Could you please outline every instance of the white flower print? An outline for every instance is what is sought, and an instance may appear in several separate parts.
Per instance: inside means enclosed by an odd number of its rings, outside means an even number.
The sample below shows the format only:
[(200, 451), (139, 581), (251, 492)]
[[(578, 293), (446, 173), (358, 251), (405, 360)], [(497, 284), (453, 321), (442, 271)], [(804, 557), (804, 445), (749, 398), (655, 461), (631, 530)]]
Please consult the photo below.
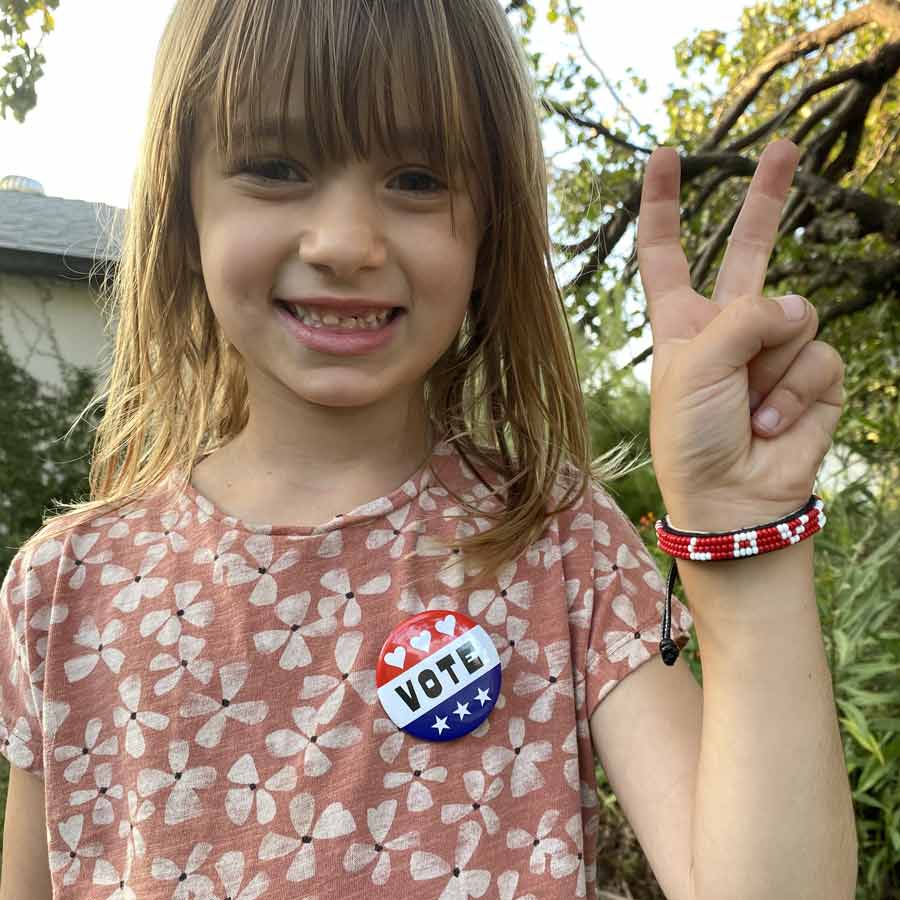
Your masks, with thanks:
[(460, 826), (457, 844), (452, 865), (436, 854), (416, 850), (411, 856), (410, 873), (415, 881), (451, 876), (440, 895), (440, 900), (465, 900), (469, 897), (483, 897), (489, 887), (491, 875), (488, 870), (468, 870), (467, 866), (475, 852), (481, 839), (482, 831), (480, 824), (474, 821), (467, 821)]
[(112, 563), (104, 565), (100, 578), (100, 583), (105, 586), (129, 582), (112, 600), (114, 606), (124, 612), (129, 613), (134, 611), (144, 598), (155, 598), (164, 590), (168, 582), (165, 578), (147, 577), (165, 555), (166, 551), (164, 545), (154, 545), (149, 548), (136, 573), (129, 569)]
[(525, 745), (525, 721), (521, 718), (510, 718), (508, 730), (510, 748), (496, 746), (488, 748), (482, 755), (482, 767), (488, 774), (496, 775), (503, 771), (509, 763), (513, 762), (510, 779), (512, 797), (518, 798), (542, 787), (545, 782), (536, 764), (547, 761), (551, 757), (552, 748), (548, 741), (536, 741)]
[(118, 832), (120, 838), (128, 838), (128, 846), (133, 848), (134, 854), (138, 857), (143, 857), (146, 853), (146, 842), (137, 826), (142, 822), (152, 816), (156, 808), (154, 804), (148, 799), (143, 800), (138, 806), (138, 796), (132, 789), (127, 792), (128, 818), (120, 820)]
[(217, 699), (193, 692), (182, 706), (180, 712), (181, 717), (189, 718), (212, 714), (210, 719), (200, 728), (195, 738), (198, 744), (206, 748), (216, 747), (220, 743), (227, 719), (234, 719), (246, 725), (255, 725), (262, 721), (268, 713), (268, 704), (263, 701), (232, 702), (246, 682), (251, 665), (242, 661), (221, 666), (219, 672), (222, 699)]
[(9, 729), (2, 717), (0, 717), (0, 742), (3, 746), (5, 753), (13, 764), (22, 768), (30, 768), (35, 759), (32, 749), (27, 745), (33, 737), (29, 723), (24, 717), (20, 717), (15, 723), (12, 730)]
[[(336, 569), (328, 572), (320, 579), (321, 585), (334, 593), (320, 598), (318, 606), (319, 615), (325, 617), (333, 616), (344, 607), (343, 626), (348, 627), (357, 626), (361, 620), (361, 609), (356, 598), (356, 594), (351, 585), (351, 576), (347, 569)], [(385, 573), (371, 579), (356, 589), (360, 595), (380, 595), (385, 593), (391, 585), (391, 576)]]
[(392, 826), (398, 804), (396, 800), (386, 800), (376, 807), (367, 809), (367, 822), (372, 841), (364, 843), (354, 843), (347, 849), (343, 861), (344, 869), (349, 872), (356, 873), (377, 860), (371, 874), (372, 883), (381, 887), (389, 880), (391, 873), (391, 861), (390, 852), (405, 850), (419, 845), (418, 832), (409, 832), (391, 840), (386, 840)]
[[(29, 624), (32, 630), (49, 633), (50, 625), (56, 625), (66, 621), (68, 617), (69, 609), (65, 604), (59, 603), (44, 606), (37, 610), (30, 620)], [(31, 674), (31, 679), (34, 684), (43, 683), (47, 642), (47, 634), (35, 640), (35, 646), (38, 654), (42, 661)]]
[(406, 733), (397, 727), (390, 719), (378, 718), (373, 721), (373, 735), (389, 735), (381, 744), (379, 748), (379, 756), (387, 763), (393, 763), (399, 754), (405, 741)]
[[(536, 567), (542, 564), (547, 571), (561, 559), (561, 549), (551, 533), (532, 543), (526, 552), (526, 561), (530, 567)], [(558, 527), (554, 521), (550, 531), (556, 530), (558, 538)]]
[(300, 732), (289, 729), (280, 729), (267, 735), (265, 740), (267, 748), (272, 755), (281, 758), (302, 753), (304, 757), (304, 776), (313, 777), (323, 775), (331, 769), (332, 762), (322, 749), (338, 749), (352, 746), (362, 740), (362, 732), (355, 726), (348, 722), (319, 733), (320, 727), (330, 721), (333, 711), (329, 717), (325, 717), (322, 710), (314, 707), (292, 708), (292, 717)]
[(216, 870), (224, 887), (225, 895), (228, 900), (257, 900), (269, 887), (269, 876), (263, 872), (257, 872), (249, 883), (242, 890), (241, 886), (244, 880), (244, 868), (245, 864), (243, 852), (233, 851), (223, 855), (215, 865)]
[(373, 705), (377, 699), (377, 691), (374, 669), (352, 671), (364, 638), (362, 632), (346, 632), (338, 638), (335, 648), (335, 661), (340, 678), (330, 675), (317, 675), (304, 677), (300, 699), (305, 700), (314, 698), (327, 691), (331, 691), (322, 708), (322, 716), (329, 720), (334, 716), (342, 703), (347, 682), (366, 704)]
[(109, 561), (113, 555), (111, 550), (105, 550), (93, 556), (89, 556), (90, 550), (100, 537), (100, 533), (80, 534), (73, 532), (71, 536), (71, 556), (64, 554), (61, 562), (58, 576), (59, 580), (74, 569), (76, 571), (69, 580), (67, 586), (73, 590), (79, 590), (83, 585), (87, 575), (87, 565), (104, 563)]
[(103, 858), (97, 860), (93, 870), (92, 880), (94, 885), (116, 885), (115, 891), (103, 900), (138, 900), (136, 893), (128, 884), (131, 873), (134, 857), (130, 844), (126, 852), (126, 862), (125, 867), (121, 874), (109, 861)]
[(429, 788), (422, 782), (427, 781), (443, 783), (447, 777), (447, 770), (444, 766), (428, 767), (431, 752), (431, 748), (422, 742), (410, 748), (408, 756), (410, 771), (386, 773), (383, 778), (384, 789), (392, 789), (410, 783), (406, 799), (407, 809), (412, 812), (419, 812), (431, 808), (434, 802)]
[(453, 824), (470, 814), (474, 812), (479, 814), (484, 822), (487, 832), (492, 835), (496, 833), (500, 824), (499, 818), (492, 808), (486, 804), (494, 800), (502, 791), (504, 783), (502, 778), (495, 778), (487, 789), (484, 774), (478, 770), (464, 772), (463, 779), (466, 790), (472, 802), (463, 804), (445, 804), (441, 810), (441, 821), (445, 824)]
[(139, 707), (142, 690), (140, 675), (131, 675), (118, 686), (118, 692), (126, 708), (114, 707), (113, 716), (116, 727), (126, 727), (125, 750), (136, 759), (145, 753), (145, 744), (142, 725), (158, 731), (167, 727), (169, 723), (169, 716), (151, 711), (141, 711)]
[(107, 623), (101, 635), (93, 617), (88, 616), (82, 622), (73, 640), (76, 644), (91, 649), (91, 653), (71, 658), (64, 663), (64, 669), (69, 683), (77, 682), (91, 674), (101, 658), (110, 671), (118, 675), (126, 655), (120, 650), (109, 645), (120, 639), (126, 628), (121, 621), (114, 619)]
[(533, 664), (537, 661), (539, 647), (537, 641), (530, 639), (523, 639), (530, 623), (526, 620), (510, 615), (506, 618), (505, 625), (506, 639), (492, 632), (491, 636), (499, 655), (502, 670), (505, 670), (514, 651)]
[(99, 843), (95, 843), (79, 848), (83, 827), (84, 815), (78, 814), (60, 822), (58, 826), (58, 832), (68, 848), (67, 851), (52, 850), (49, 854), (49, 866), (52, 872), (56, 872), (67, 866), (63, 879), (63, 884), (68, 886), (76, 882), (80, 876), (82, 858), (90, 859), (98, 857), (103, 851), (103, 846)]
[(203, 807), (195, 790), (210, 787), (216, 778), (216, 769), (211, 766), (202, 766), (191, 769), (186, 768), (191, 747), (187, 741), (172, 741), (169, 745), (168, 758), (171, 771), (165, 771), (154, 769), (144, 769), (139, 772), (137, 784), (139, 794), (143, 797), (151, 796), (161, 790), (171, 788), (166, 801), (164, 821), (168, 825), (178, 824), (201, 815)]
[(565, 851), (566, 847), (564, 841), (549, 836), (559, 816), (559, 810), (547, 810), (542, 815), (535, 833), (529, 833), (523, 829), (517, 828), (510, 830), (507, 835), (507, 846), (511, 849), (519, 849), (531, 846), (531, 854), (529, 864), (531, 872), (535, 874), (543, 874), (546, 869), (547, 856), (552, 857)]
[(580, 790), (580, 779), (577, 732), (578, 730), (576, 725), (569, 733), (561, 745), (561, 750), (567, 754), (571, 754), (570, 758), (566, 759), (563, 765), (563, 771), (566, 783), (576, 792)]
[(235, 825), (243, 825), (247, 820), (254, 803), (256, 804), (256, 821), (260, 824), (266, 824), (274, 818), (277, 810), (275, 800), (270, 791), (290, 791), (296, 786), (297, 772), (293, 766), (287, 765), (274, 774), (261, 786), (259, 774), (251, 754), (245, 753), (232, 766), (228, 773), (228, 780), (241, 787), (229, 789), (225, 799), (226, 814)]
[(414, 615), (425, 611), (438, 610), (449, 610), (454, 611), (458, 609), (457, 599), (448, 595), (441, 595), (433, 596), (426, 605), (415, 589), (403, 589), (396, 608)]
[(154, 684), (154, 695), (161, 696), (174, 688), (180, 681), (186, 671), (204, 686), (210, 683), (215, 665), (209, 660), (202, 660), (198, 658), (207, 642), (203, 639), (185, 635), (178, 640), (177, 656), (166, 653), (157, 654), (150, 662), (149, 671), (164, 671), (170, 669), (174, 670)]
[(30, 678), (28, 663), (28, 645), (26, 635), (27, 627), (24, 610), (19, 612), (12, 630), (12, 647), (13, 653), (11, 666), (8, 675), (9, 683), (15, 686), (20, 678)]
[(497, 881), (499, 896), (500, 900), (538, 900), (533, 894), (515, 896), (519, 878), (519, 873), (513, 870), (507, 870), (499, 876)]
[(520, 672), (512, 690), (518, 696), (525, 696), (540, 691), (541, 693), (529, 709), (529, 719), (539, 722), (547, 722), (552, 718), (554, 703), (557, 695), (573, 697), (573, 682), (571, 678), (560, 679), (559, 675), (570, 663), (570, 643), (564, 640), (548, 645), (544, 649), (549, 675), (543, 676), (533, 672)]
[(71, 783), (77, 784), (90, 766), (93, 756), (114, 756), (118, 754), (118, 738), (114, 735), (108, 738), (98, 745), (97, 741), (103, 726), (102, 720), (98, 718), (92, 718), (85, 726), (83, 746), (57, 746), (54, 750), (54, 759), (58, 762), (73, 759), (63, 772), (64, 778)]
[(303, 625), (311, 600), (311, 594), (307, 591), (283, 598), (276, 606), (275, 615), (288, 628), (262, 631), (254, 635), (254, 644), (257, 650), (263, 653), (272, 653), (287, 643), (279, 661), (279, 667), (289, 672), (307, 665), (313, 660), (305, 639), (333, 634), (337, 627), (337, 623), (334, 617), (321, 618), (314, 622)]
[[(468, 576), (477, 572), (459, 548), (451, 544), (449, 548), (444, 545), (445, 538), (437, 539), (427, 534), (419, 537), (416, 544), (415, 555), (427, 558), (445, 556), (450, 557), (437, 573), (437, 579), (448, 588), (455, 589), (460, 588)], [(464, 521), (457, 523), (454, 538), (459, 540), (476, 534), (476, 528)], [(458, 506), (453, 508), (459, 510)]]
[(299, 882), (316, 876), (315, 853), (315, 841), (341, 837), (355, 831), (357, 825), (350, 812), (339, 802), (333, 802), (324, 809), (315, 824), (315, 797), (308, 792), (293, 797), (290, 806), (290, 818), (298, 839), (270, 832), (264, 838), (259, 849), (259, 859), (266, 860), (282, 857), (297, 850), (286, 876), (288, 881)]
[[(37, 570), (58, 558), (63, 551), (63, 545), (60, 541), (53, 539), (42, 543), (38, 545), (28, 559), (29, 564), (23, 575), (21, 570), (19, 574), (20, 583), (10, 591), (10, 599), (13, 607), (21, 605), (38, 596), (42, 590), (42, 585)], [(56, 569), (50, 569), (47, 574), (53, 579), (56, 575)]]
[(475, 591), (470, 594), (468, 602), (469, 615), (476, 617), (485, 612), (485, 620), (492, 625), (502, 624), (507, 616), (507, 600), (521, 609), (528, 609), (531, 602), (531, 582), (526, 579), (513, 584), (517, 571), (517, 562), (505, 563), (498, 571), (497, 579), (500, 589), (499, 593), (492, 589)]
[(391, 529), (374, 528), (367, 534), (366, 545), (367, 550), (378, 550), (390, 543), (389, 557), (396, 560), (401, 558), (406, 548), (407, 533), (414, 535), (423, 533), (425, 529), (425, 524), (418, 520), (414, 520), (405, 524), (409, 518), (412, 508), (410, 504), (406, 504), (399, 509), (389, 514), (385, 518)]
[(226, 582), (230, 587), (256, 581), (249, 599), (250, 603), (256, 606), (272, 605), (277, 599), (277, 583), (273, 576), (293, 567), (299, 561), (299, 552), (295, 550), (286, 550), (274, 563), (274, 541), (270, 534), (253, 534), (246, 540), (244, 547), (257, 565), (249, 565), (243, 557), (237, 556), (230, 562)]
[(70, 797), (70, 805), (78, 805), (95, 800), (92, 816), (93, 823), (99, 825), (112, 824), (115, 818), (113, 805), (108, 798), (122, 799), (125, 790), (121, 784), (111, 785), (113, 768), (109, 762), (97, 766), (93, 773), (97, 787), (93, 789), (74, 791)]
[[(570, 625), (576, 628), (589, 629), (593, 610), (593, 589), (589, 588), (582, 597), (580, 592), (581, 580), (576, 578), (565, 581), (566, 603), (568, 613), (568, 618)], [(583, 602), (578, 604), (579, 596)]]
[(107, 532), (107, 537), (114, 539), (120, 539), (130, 534), (130, 525), (147, 516), (147, 509), (133, 508), (126, 512), (121, 511), (95, 519), (90, 522), (90, 526), (103, 526), (109, 524), (113, 525)]
[[(593, 863), (589, 872), (585, 865), (583, 848), (585, 834), (582, 833), (582, 819), (580, 814), (575, 814), (566, 822), (565, 829), (566, 833), (571, 837), (574, 844), (574, 852), (570, 852), (568, 845), (564, 846), (564, 851), (551, 857), (550, 864), (551, 875), (555, 879), (563, 878), (578, 870), (576, 885), (576, 897), (585, 897), (588, 877), (593, 881), (595, 868)], [(587, 835), (592, 838), (597, 829), (598, 817), (593, 816), (586, 829)]]
[(139, 532), (134, 539), (134, 545), (139, 546), (149, 543), (163, 542), (168, 545), (174, 553), (183, 553), (190, 545), (180, 532), (190, 526), (193, 518), (191, 511), (180, 513), (176, 510), (170, 510), (160, 514), (160, 523), (164, 530), (162, 532), (154, 531)]
[(629, 669), (633, 669), (651, 656), (644, 643), (658, 644), (660, 640), (660, 624), (639, 631), (636, 614), (632, 601), (625, 594), (620, 594), (612, 601), (612, 609), (620, 620), (630, 627), (628, 631), (609, 630), (604, 635), (609, 662), (616, 662), (627, 658)]
[(194, 564), (213, 564), (212, 582), (220, 585), (225, 577), (227, 568), (232, 564), (240, 562), (241, 558), (238, 554), (229, 552), (231, 547), (240, 538), (240, 531), (233, 529), (223, 534), (218, 543), (215, 552), (206, 547), (197, 549), (193, 558)]
[(149, 612), (142, 618), (140, 625), (140, 633), (142, 637), (147, 637), (158, 631), (156, 638), (158, 643), (163, 646), (171, 646), (181, 637), (183, 620), (197, 628), (206, 628), (214, 619), (214, 606), (211, 600), (194, 601), (203, 585), (197, 580), (174, 585), (175, 609), (169, 607)]
[(192, 897), (212, 899), (213, 883), (207, 876), (194, 873), (202, 866), (212, 850), (212, 845), (208, 843), (198, 843), (192, 849), (184, 869), (169, 859), (160, 857), (154, 858), (151, 867), (151, 872), (154, 878), (161, 881), (178, 881), (177, 886), (171, 900), (188, 900)]

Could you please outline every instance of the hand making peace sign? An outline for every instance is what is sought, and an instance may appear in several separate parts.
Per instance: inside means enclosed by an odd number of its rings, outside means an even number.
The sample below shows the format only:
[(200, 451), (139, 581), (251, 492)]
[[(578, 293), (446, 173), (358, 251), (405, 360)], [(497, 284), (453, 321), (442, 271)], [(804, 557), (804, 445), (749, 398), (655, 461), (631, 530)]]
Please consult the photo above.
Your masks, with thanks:
[[(831, 345), (814, 339), (819, 321), (814, 307), (801, 298), (802, 319), (788, 319), (780, 303), (761, 295), (783, 208), (801, 155), (798, 147), (786, 139), (766, 146), (736, 222), (710, 302), (692, 289), (688, 264), (680, 243), (680, 160), (674, 148), (656, 148), (646, 167), (638, 227), (638, 262), (648, 303), (653, 342), (650, 432), (653, 466), (671, 524), (681, 530), (723, 531), (771, 521), (803, 507), (813, 491), (816, 475), (830, 444), (843, 407), (843, 360)], [(771, 406), (781, 414), (781, 421), (769, 432), (751, 421), (750, 391), (760, 394), (762, 407)]]

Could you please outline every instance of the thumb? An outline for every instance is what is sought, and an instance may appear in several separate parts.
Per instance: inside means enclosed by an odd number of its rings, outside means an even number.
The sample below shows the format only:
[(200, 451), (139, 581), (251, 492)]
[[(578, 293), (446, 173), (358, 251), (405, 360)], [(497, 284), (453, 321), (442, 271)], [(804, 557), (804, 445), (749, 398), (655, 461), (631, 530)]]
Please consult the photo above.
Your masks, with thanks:
[(729, 302), (691, 342), (691, 367), (713, 376), (724, 377), (745, 366), (764, 349), (780, 346), (796, 338), (808, 319), (810, 306), (804, 298), (798, 295), (788, 295), (784, 297), (773, 298), (746, 296)]

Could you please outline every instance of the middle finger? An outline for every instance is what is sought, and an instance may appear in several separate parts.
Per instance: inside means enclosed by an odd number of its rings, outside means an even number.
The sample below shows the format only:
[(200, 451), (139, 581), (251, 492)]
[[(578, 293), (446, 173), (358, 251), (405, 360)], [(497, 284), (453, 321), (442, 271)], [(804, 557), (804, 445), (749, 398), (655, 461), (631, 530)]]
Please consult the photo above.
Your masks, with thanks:
[(761, 156), (728, 244), (713, 294), (713, 302), (723, 306), (741, 296), (760, 296), (763, 292), (767, 270), (783, 209), (801, 153), (800, 148), (787, 139), (774, 142), (766, 147)]

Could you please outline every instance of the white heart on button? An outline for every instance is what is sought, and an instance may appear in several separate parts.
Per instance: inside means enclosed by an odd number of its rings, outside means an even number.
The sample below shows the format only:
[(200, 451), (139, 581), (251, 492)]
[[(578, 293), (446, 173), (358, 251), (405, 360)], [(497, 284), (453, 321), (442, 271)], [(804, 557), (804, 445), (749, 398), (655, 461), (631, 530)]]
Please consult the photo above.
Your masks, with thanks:
[(395, 650), (384, 655), (384, 660), (388, 665), (402, 669), (404, 666), (406, 651), (404, 647), (398, 646)]
[(411, 647), (422, 652), (428, 652), (432, 637), (430, 631), (426, 630), (413, 637), (409, 642)]
[(451, 614), (449, 614), (437, 622), (435, 626), (436, 630), (443, 634), (452, 637), (454, 633), (456, 623), (455, 616)]

